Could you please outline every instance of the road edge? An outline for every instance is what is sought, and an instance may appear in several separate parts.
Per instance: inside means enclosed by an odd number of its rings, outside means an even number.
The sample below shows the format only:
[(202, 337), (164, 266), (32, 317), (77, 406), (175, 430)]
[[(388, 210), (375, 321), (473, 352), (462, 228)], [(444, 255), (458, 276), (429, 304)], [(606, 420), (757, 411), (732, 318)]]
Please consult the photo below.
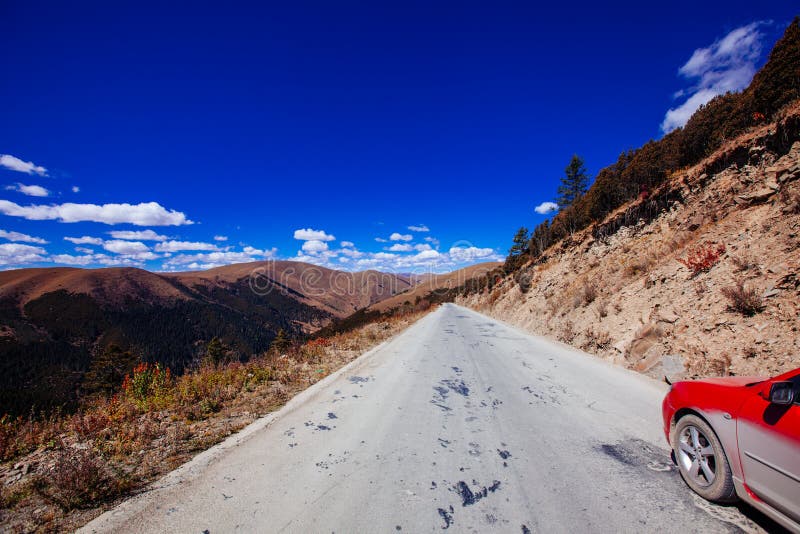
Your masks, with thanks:
[(185, 463), (176, 468), (74, 531), (82, 534), (113, 531), (115, 523), (126, 516), (134, 514), (140, 509), (139, 505), (152, 498), (153, 494), (196, 479), (207, 467), (229, 450), (246, 442), (258, 432), (266, 429), (314, 398), (322, 390), (343, 375), (356, 370), (368, 363), (375, 354), (400, 338), (412, 328), (441, 310), (441, 306), (410, 324), (400, 332), (376, 345), (336, 371), (300, 392), (292, 398), (278, 410), (261, 417), (219, 443), (201, 452)]

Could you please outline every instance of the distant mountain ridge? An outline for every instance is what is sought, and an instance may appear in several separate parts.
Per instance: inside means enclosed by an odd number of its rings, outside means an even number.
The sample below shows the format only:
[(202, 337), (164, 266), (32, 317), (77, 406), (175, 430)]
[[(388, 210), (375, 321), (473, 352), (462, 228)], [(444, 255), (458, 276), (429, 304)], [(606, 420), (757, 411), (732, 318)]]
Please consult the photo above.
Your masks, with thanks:
[(368, 306), (412, 287), (409, 275), (399, 275), (377, 271), (345, 272), (295, 261), (265, 261), (230, 265), (207, 270), (172, 273), (157, 273), (130, 267), (91, 269), (65, 267), (21, 269), (0, 272), (0, 300), (9, 298), (23, 305), (50, 292), (62, 290), (72, 294), (87, 294), (103, 305), (122, 307), (131, 299), (161, 304), (198, 298), (199, 294), (215, 286), (220, 287), (247, 282), (254, 291), (265, 293), (275, 291), (293, 295), (297, 300), (326, 312), (335, 317), (345, 316), (359, 308)]
[(293, 337), (307, 334), (358, 311), (413, 289), (420, 281), (413, 276), (370, 271), (346, 272), (294, 261), (268, 261), (229, 265), (203, 271), (156, 273), (130, 267), (94, 269), (61, 267), (0, 271), (0, 415), (73, 404), (82, 390), (84, 375), (98, 357), (113, 346), (130, 353), (135, 360), (159, 362), (178, 372), (202, 358), (208, 343), (216, 337), (235, 355), (244, 359), (267, 350), (280, 329)]

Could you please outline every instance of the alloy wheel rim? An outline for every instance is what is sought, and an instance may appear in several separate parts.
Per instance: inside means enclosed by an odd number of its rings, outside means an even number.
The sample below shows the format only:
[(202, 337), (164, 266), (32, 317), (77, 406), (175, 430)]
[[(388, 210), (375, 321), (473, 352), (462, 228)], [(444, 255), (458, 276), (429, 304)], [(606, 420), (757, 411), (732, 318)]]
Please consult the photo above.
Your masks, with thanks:
[(678, 441), (678, 458), (682, 471), (696, 484), (703, 487), (711, 486), (716, 478), (717, 458), (713, 447), (709, 439), (700, 429), (693, 425), (689, 425), (681, 431)]

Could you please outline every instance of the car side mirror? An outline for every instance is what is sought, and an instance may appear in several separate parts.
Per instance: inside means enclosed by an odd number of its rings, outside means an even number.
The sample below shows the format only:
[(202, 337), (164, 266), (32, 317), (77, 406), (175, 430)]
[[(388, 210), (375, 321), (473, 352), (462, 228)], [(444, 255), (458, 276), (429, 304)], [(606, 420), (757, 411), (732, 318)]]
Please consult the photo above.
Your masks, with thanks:
[(778, 405), (790, 405), (794, 400), (794, 383), (787, 381), (783, 381), (779, 382), (774, 382), (770, 385), (769, 396), (769, 402)]

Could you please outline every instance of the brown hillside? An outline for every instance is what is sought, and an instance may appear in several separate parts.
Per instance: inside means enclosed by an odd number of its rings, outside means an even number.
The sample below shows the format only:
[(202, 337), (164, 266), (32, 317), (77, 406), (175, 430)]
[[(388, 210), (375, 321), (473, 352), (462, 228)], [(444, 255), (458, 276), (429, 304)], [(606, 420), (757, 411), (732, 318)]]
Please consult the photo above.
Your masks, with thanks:
[(414, 286), (405, 292), (380, 301), (370, 306), (369, 310), (384, 312), (401, 306), (405, 303), (415, 304), (417, 299), (423, 299), (433, 291), (441, 290), (459, 287), (469, 280), (481, 276), (502, 265), (502, 262), (485, 262), (444, 274), (431, 274), (420, 276), (414, 278)]
[(4, 271), (0, 272), (0, 298), (10, 298), (22, 305), (47, 293), (64, 290), (70, 293), (87, 294), (106, 304), (121, 305), (127, 297), (148, 302), (190, 298), (160, 275), (136, 268), (115, 268), (87, 269), (64, 267), (54, 268), (34, 268)]
[(219, 283), (232, 283), (247, 279), (257, 291), (269, 287), (268, 282), (272, 281), (275, 285), (273, 290), (282, 290), (312, 306), (323, 309), (337, 317), (342, 317), (408, 289), (411, 285), (408, 276), (385, 273), (372, 270), (357, 272), (338, 271), (301, 262), (285, 261), (267, 261), (231, 265), (203, 271), (172, 274), (164, 274), (165, 277), (177, 280), (189, 287)]
[(283, 290), (286, 295), (340, 318), (412, 287), (408, 276), (375, 271), (351, 272), (338, 271), (299, 262), (285, 261), (270, 261), (229, 265), (204, 271), (173, 273), (155, 273), (135, 268), (112, 268), (90, 269), (64, 267), (21, 269), (0, 272), (0, 299), (9, 298), (22, 305), (51, 292), (63, 290), (69, 293), (90, 295), (100, 303), (117, 307), (124, 305), (128, 299), (149, 303), (163, 303), (180, 299), (184, 300), (196, 297), (196, 290), (227, 286), (240, 282), (248, 282), (253, 275), (255, 284), (268, 284), (267, 278), (277, 284), (271, 290)]

